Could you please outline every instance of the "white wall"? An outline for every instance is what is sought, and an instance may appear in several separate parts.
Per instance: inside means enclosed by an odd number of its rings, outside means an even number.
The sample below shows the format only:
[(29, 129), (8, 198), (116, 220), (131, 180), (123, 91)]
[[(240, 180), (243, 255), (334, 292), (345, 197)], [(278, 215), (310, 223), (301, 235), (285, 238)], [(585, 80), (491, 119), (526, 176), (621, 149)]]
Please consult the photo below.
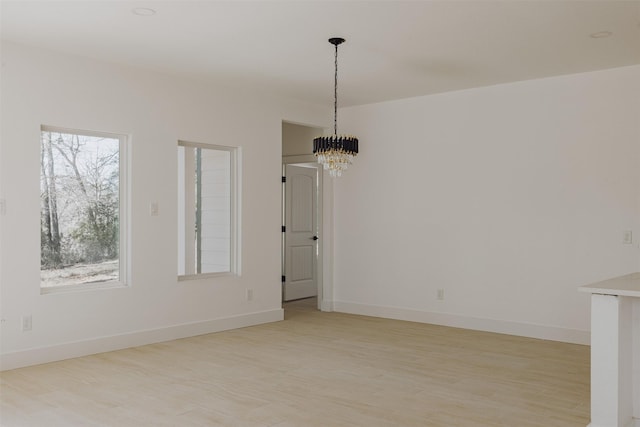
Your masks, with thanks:
[(323, 134), (323, 130), (320, 128), (312, 127), (290, 123), (282, 123), (282, 156), (305, 155), (313, 155), (313, 139)]
[[(6, 199), (6, 214), (0, 217), (2, 248), (0, 255), (0, 280), (2, 327), (0, 363), (3, 369), (251, 324), (282, 319), (280, 270), (281, 164), (281, 120), (321, 124), (328, 121), (329, 112), (305, 105), (230, 89), (192, 82), (139, 70), (40, 51), (8, 43), (2, 43), (0, 199)], [(41, 124), (130, 134), (131, 284), (130, 288), (41, 295), (39, 285), (39, 137)], [(241, 276), (177, 282), (177, 140), (242, 146)], [(21, 333), (20, 320), (23, 315), (33, 315), (33, 331)], [(159, 216), (149, 217), (149, 203), (158, 202)], [(246, 301), (247, 289), (253, 289), (253, 301)]]
[[(6, 200), (6, 214), (0, 216), (0, 302), (1, 318), (0, 365), (2, 369), (280, 319), (280, 192), (282, 120), (319, 125), (330, 122), (330, 110), (230, 89), (181, 80), (168, 76), (2, 43), (0, 199)], [(335, 222), (327, 215), (324, 228), (336, 231), (325, 247), (325, 287), (334, 294), (324, 296), (326, 307), (341, 310), (580, 342), (588, 340), (589, 316), (588, 295), (575, 291), (579, 285), (640, 269), (640, 66), (511, 84), (340, 110), (340, 131), (358, 134), (363, 151), (342, 178), (325, 186), (325, 213), (335, 212)], [(130, 134), (131, 138), (131, 288), (41, 295), (39, 288), (39, 137), (41, 124)], [(178, 139), (242, 147), (242, 276), (177, 283), (177, 212), (176, 147)], [(621, 245), (622, 230), (634, 229), (635, 245)], [(33, 331), (20, 332), (20, 317), (33, 315)], [(149, 217), (149, 202), (158, 201), (160, 216)], [(437, 288), (445, 288), (445, 301), (435, 299)], [(253, 289), (253, 302), (245, 301), (248, 288)]]
[[(341, 131), (358, 135), (362, 149), (354, 164), (335, 186), (335, 306), (337, 310), (584, 343), (589, 342), (589, 295), (575, 291), (580, 285), (640, 270), (640, 203), (640, 66), (508, 84), (344, 109), (339, 112)], [(622, 245), (623, 230), (634, 230), (635, 245)], [(437, 289), (445, 289), (445, 300), (436, 300)]]

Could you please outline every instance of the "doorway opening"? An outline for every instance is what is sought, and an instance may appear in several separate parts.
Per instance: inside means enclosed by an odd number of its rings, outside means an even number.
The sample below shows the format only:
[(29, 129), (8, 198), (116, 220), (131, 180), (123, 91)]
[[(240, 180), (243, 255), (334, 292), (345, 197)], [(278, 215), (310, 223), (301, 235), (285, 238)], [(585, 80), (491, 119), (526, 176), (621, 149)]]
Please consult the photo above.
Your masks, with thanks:
[(320, 310), (322, 295), (322, 254), (323, 250), (322, 225), (322, 168), (316, 161), (312, 151), (312, 142), (314, 137), (322, 133), (322, 129), (283, 122), (282, 143), (283, 150), (282, 221), (282, 303), (299, 300), (308, 299)]

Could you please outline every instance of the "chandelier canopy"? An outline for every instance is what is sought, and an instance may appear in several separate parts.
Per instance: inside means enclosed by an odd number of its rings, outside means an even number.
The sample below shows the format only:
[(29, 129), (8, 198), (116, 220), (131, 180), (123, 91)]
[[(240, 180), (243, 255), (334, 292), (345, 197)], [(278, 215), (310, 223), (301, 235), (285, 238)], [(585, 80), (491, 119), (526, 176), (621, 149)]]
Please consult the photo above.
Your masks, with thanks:
[(358, 153), (358, 138), (352, 135), (337, 135), (337, 99), (338, 67), (338, 46), (346, 40), (342, 38), (331, 38), (327, 41), (335, 46), (335, 62), (334, 85), (334, 134), (318, 137), (313, 140), (313, 153), (317, 157), (318, 163), (322, 164), (325, 170), (328, 170), (331, 177), (339, 177), (342, 173), (352, 163), (353, 159)]

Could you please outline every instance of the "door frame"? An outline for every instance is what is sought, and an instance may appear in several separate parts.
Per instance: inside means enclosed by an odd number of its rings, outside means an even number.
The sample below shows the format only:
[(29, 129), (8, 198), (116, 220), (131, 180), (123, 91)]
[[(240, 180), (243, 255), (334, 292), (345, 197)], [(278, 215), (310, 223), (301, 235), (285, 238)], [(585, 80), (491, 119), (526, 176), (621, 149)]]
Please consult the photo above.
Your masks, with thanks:
[[(317, 158), (313, 155), (295, 155), (293, 156), (282, 156), (282, 176), (285, 177), (285, 169), (286, 165), (297, 165), (306, 167), (315, 168), (317, 172), (317, 180), (318, 184), (315, 196), (316, 198), (317, 222), (316, 226), (319, 239), (317, 243), (318, 246), (316, 254), (317, 298), (317, 309), (324, 311), (331, 311), (326, 307), (324, 288), (324, 259), (325, 249), (324, 242), (326, 233), (324, 233), (323, 203), (324, 193), (323, 177), (324, 173), (321, 165), (317, 163)], [(281, 246), (281, 263), (282, 275), (284, 275), (285, 259), (285, 238), (283, 232)], [(285, 221), (285, 184), (283, 181), (282, 186), (282, 224), (284, 227)]]

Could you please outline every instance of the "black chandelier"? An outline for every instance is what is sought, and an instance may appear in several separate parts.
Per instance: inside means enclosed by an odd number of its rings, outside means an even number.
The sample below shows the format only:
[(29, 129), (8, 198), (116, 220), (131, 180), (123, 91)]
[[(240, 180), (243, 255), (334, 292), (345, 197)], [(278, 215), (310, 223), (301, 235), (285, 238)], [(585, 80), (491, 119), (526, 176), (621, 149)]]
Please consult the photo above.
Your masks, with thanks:
[(358, 138), (352, 135), (337, 135), (337, 94), (338, 72), (338, 46), (346, 40), (342, 38), (331, 38), (327, 41), (335, 46), (335, 62), (334, 85), (334, 134), (330, 135), (318, 137), (313, 140), (313, 153), (317, 158), (319, 163), (323, 165), (324, 169), (329, 171), (330, 176), (335, 177), (341, 176), (342, 172), (347, 169), (352, 162), (354, 157), (358, 154)]

